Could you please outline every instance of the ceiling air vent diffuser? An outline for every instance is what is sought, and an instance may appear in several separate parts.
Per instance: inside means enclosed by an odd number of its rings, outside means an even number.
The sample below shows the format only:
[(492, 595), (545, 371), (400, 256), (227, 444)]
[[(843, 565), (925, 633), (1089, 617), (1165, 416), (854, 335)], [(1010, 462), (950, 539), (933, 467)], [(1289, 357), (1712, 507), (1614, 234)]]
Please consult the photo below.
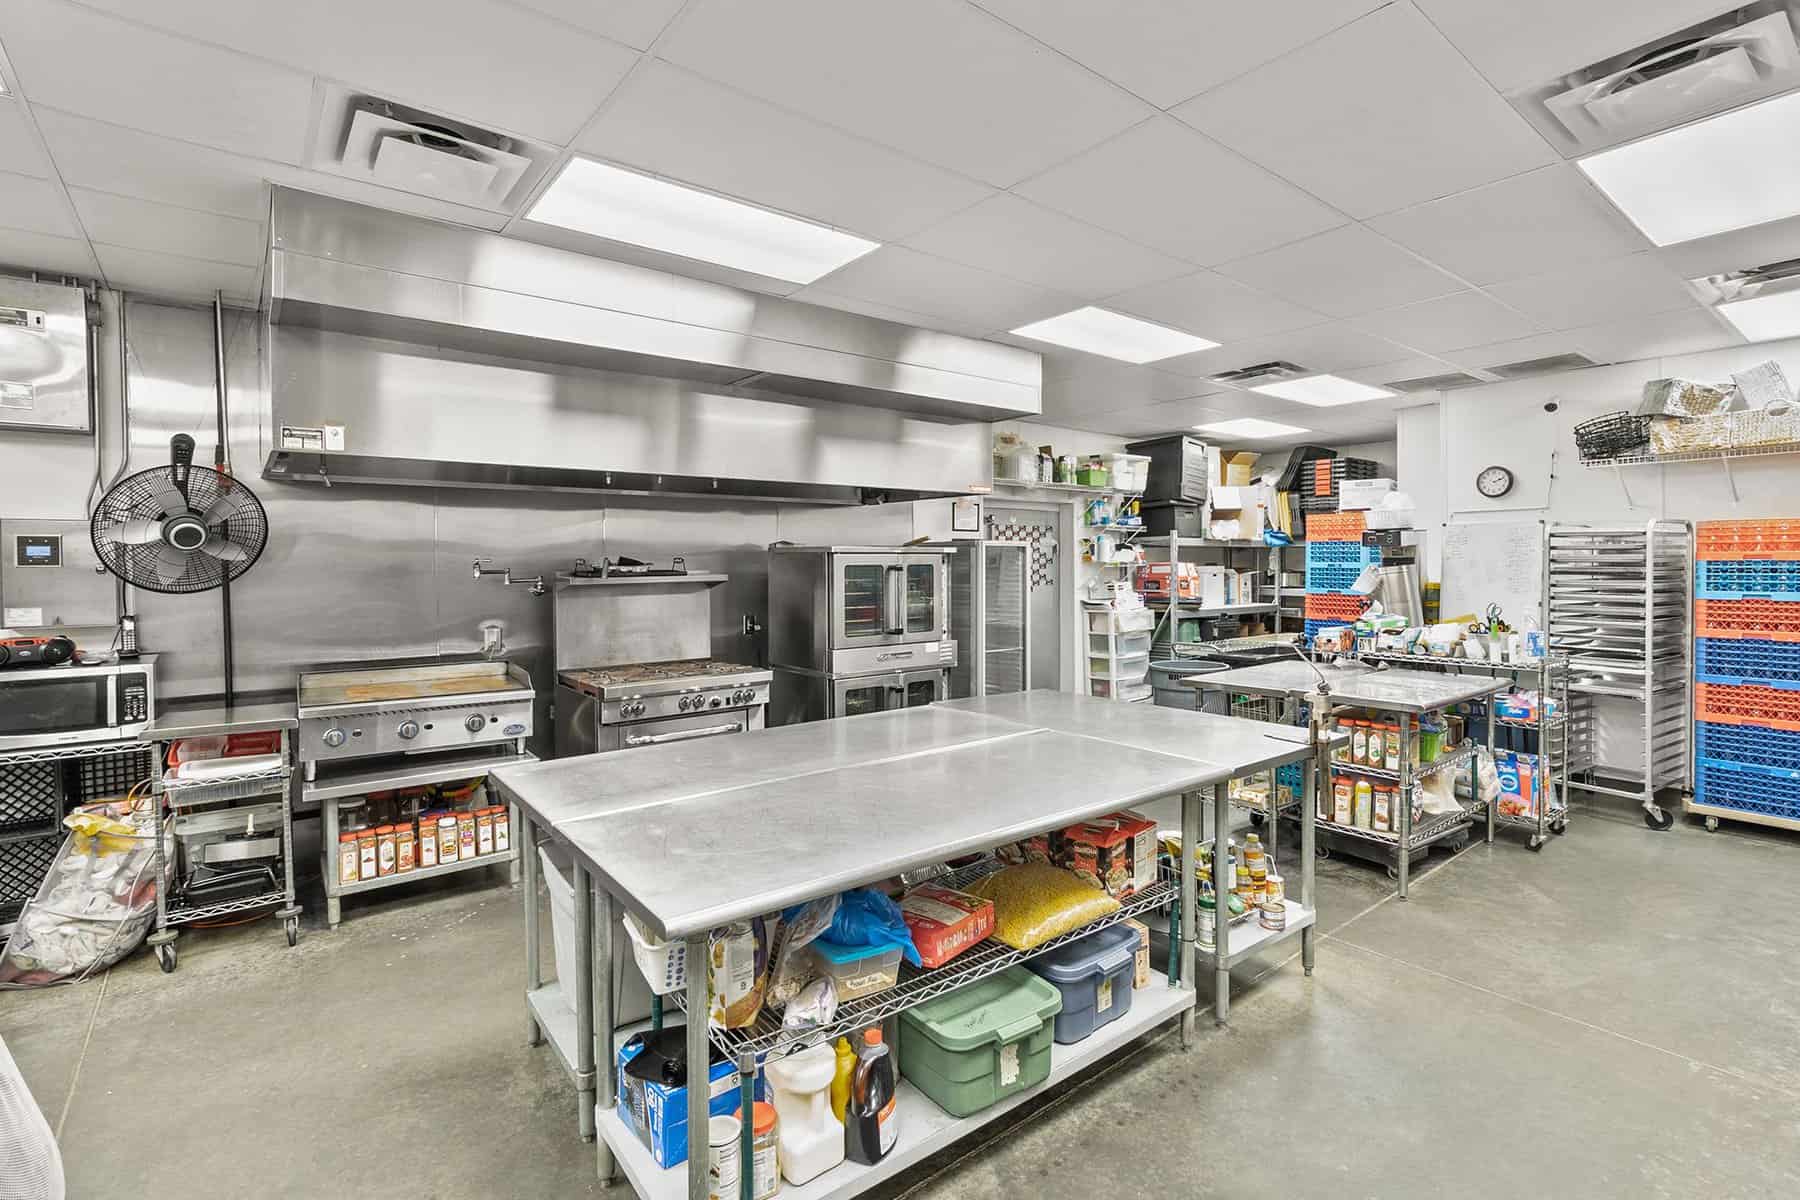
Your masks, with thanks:
[(1272, 361), (1245, 367), (1211, 376), (1211, 381), (1244, 388), (1307, 376), (1317, 373), (1289, 362), (1283, 361)]
[(1578, 353), (1566, 353), (1557, 355), (1492, 366), (1485, 369), (1505, 379), (1512, 379), (1586, 368), (1597, 365), (1594, 361)]
[(1395, 391), (1406, 393), (1414, 393), (1457, 389), (1477, 385), (1485, 381), (1476, 376), (1458, 372), (1451, 372), (1442, 374), (1390, 382), (1382, 385)]
[(1761, 0), (1512, 95), (1513, 105), (1567, 156), (1582, 155), (1800, 86), (1800, 46), (1796, 46), (1795, 0)]

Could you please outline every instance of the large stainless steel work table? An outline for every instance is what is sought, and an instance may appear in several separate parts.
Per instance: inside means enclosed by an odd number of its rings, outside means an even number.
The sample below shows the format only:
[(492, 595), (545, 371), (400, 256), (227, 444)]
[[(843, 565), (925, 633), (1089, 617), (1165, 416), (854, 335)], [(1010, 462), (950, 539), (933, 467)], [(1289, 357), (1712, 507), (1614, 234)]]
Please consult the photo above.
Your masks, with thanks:
[[(1466, 764), (1470, 772), (1470, 805), (1486, 809), (1486, 841), (1494, 840), (1495, 815), (1493, 805), (1478, 805), (1480, 791), (1473, 745), (1466, 743), (1430, 764), (1414, 764), (1412, 757), (1419, 716), (1425, 713), (1492, 695), (1508, 686), (1505, 680), (1399, 669), (1377, 668), (1358, 663), (1316, 664), (1295, 659), (1194, 676), (1180, 682), (1202, 691), (1220, 691), (1313, 701), (1323, 690), (1326, 717), (1346, 708), (1370, 709), (1397, 714), (1400, 738), (1398, 771), (1333, 763), (1331, 772), (1321, 772), (1321, 792), (1329, 791), (1331, 774), (1338, 771), (1397, 782), (1399, 830), (1391, 834), (1338, 823), (1330, 824), (1327, 833), (1375, 844), (1393, 853), (1392, 870), (1401, 900), (1407, 900), (1412, 854), (1467, 826), (1468, 815), (1430, 822), (1415, 831), (1410, 799), (1416, 780)], [(1485, 741), (1491, 755), (1494, 737), (1492, 705), (1486, 706)]]
[[(490, 778), (519, 813), (524, 864), (528, 991), (533, 1043), (547, 1034), (578, 1084), (582, 1133), (598, 1137), (598, 1168), (604, 1180), (620, 1165), (642, 1195), (706, 1197), (707, 1090), (689, 1088), (689, 1164), (697, 1170), (659, 1170), (617, 1115), (611, 963), (615, 904), (625, 907), (650, 931), (685, 943), (687, 1012), (708, 1010), (707, 933), (721, 925), (1164, 796), (1181, 796), (1183, 839), (1178, 874), (1179, 983), (1140, 991), (1131, 1012), (1077, 1046), (1058, 1050), (1046, 1088), (1162, 1021), (1180, 1014), (1184, 1041), (1191, 1036), (1197, 959), (1195, 858), (1204, 788), (1222, 805), (1226, 780), (1242, 773), (1312, 759), (1312, 747), (1293, 730), (1258, 723), (1071, 696), (1033, 693), (1009, 714), (942, 705), (494, 770)], [(897, 1148), (873, 1168), (847, 1163), (803, 1187), (783, 1190), (800, 1199), (857, 1194), (1002, 1114), (1034, 1091), (968, 1118), (951, 1119), (915, 1093), (918, 1117)], [(566, 846), (574, 860), (576, 961), (557, 984), (540, 984), (535, 850), (540, 830)], [(708, 1061), (708, 1022), (698, 1017), (687, 1022), (687, 1060)], [(573, 1023), (561, 1018), (541, 998), (559, 987), (572, 990)]]

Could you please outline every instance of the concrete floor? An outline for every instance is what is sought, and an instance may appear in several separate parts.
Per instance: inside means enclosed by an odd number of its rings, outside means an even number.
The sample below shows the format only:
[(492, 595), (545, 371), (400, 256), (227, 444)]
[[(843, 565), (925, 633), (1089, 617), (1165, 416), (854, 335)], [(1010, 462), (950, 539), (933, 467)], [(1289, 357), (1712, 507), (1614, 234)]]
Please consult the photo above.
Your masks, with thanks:
[[(1533, 855), (1512, 839), (1433, 859), (1405, 905), (1391, 900), (1381, 871), (1361, 864), (1321, 863), (1323, 930), (1314, 978), (1284, 957), (1244, 965), (1228, 1029), (1203, 1021), (1199, 1042), (1185, 1054), (1169, 1032), (1153, 1036), (997, 1129), (882, 1191), (889, 1198), (1133, 1195), (1339, 1197), (1793, 1197), (1800, 1189), (1800, 883), (1794, 838), (1686, 826), (1655, 835), (1630, 816), (1579, 812), (1570, 836)], [(455, 881), (411, 900), (353, 907), (336, 935), (312, 926), (291, 951), (271, 923), (183, 936), (180, 970), (165, 977), (147, 953), (82, 986), (0, 996), (0, 1030), (62, 1140), (71, 1197), (600, 1197), (591, 1148), (577, 1141), (572, 1096), (549, 1051), (523, 1046), (522, 960), (516, 892)]]

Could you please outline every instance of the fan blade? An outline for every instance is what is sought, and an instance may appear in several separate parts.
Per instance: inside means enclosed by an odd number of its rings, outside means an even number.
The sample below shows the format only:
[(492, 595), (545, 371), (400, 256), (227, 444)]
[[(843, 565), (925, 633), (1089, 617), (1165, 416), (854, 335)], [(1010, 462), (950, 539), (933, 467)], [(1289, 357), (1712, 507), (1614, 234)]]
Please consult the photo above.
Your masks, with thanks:
[(117, 543), (125, 545), (145, 545), (157, 541), (161, 535), (162, 524), (161, 520), (140, 518), (115, 523), (102, 529), (102, 535)]
[(160, 481), (153, 491), (150, 500), (163, 515), (175, 515), (188, 511), (189, 506), (184, 493), (177, 487), (172, 479)]
[(221, 524), (232, 518), (243, 505), (242, 492), (229, 483), (201, 514), (201, 520), (209, 526)]
[(158, 581), (166, 585), (172, 585), (187, 573), (189, 566), (189, 555), (166, 544), (158, 547), (152, 556), (151, 567)]
[(210, 534), (206, 542), (200, 547), (201, 551), (225, 562), (238, 562), (248, 557), (248, 551), (237, 543), (215, 533)]

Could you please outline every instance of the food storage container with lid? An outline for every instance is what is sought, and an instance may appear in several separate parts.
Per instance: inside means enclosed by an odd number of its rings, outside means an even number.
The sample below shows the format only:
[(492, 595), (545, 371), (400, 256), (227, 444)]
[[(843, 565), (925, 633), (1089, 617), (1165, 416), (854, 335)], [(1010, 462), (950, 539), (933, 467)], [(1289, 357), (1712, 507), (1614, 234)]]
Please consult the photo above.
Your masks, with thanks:
[(1051, 1068), (1052, 1021), (1062, 1004), (1057, 988), (1017, 965), (909, 1009), (899, 1015), (903, 1030), (899, 1047), (901, 1076), (952, 1116), (963, 1117), (979, 1111), (1008, 1096), (1044, 1082)]
[(1058, 988), (1061, 998), (1060, 1012), (1054, 1023), (1054, 1040), (1065, 1045), (1083, 1040), (1097, 1029), (1130, 1011), (1136, 950), (1136, 934), (1128, 927), (1117, 923), (1063, 945), (1025, 963), (1026, 968)]

